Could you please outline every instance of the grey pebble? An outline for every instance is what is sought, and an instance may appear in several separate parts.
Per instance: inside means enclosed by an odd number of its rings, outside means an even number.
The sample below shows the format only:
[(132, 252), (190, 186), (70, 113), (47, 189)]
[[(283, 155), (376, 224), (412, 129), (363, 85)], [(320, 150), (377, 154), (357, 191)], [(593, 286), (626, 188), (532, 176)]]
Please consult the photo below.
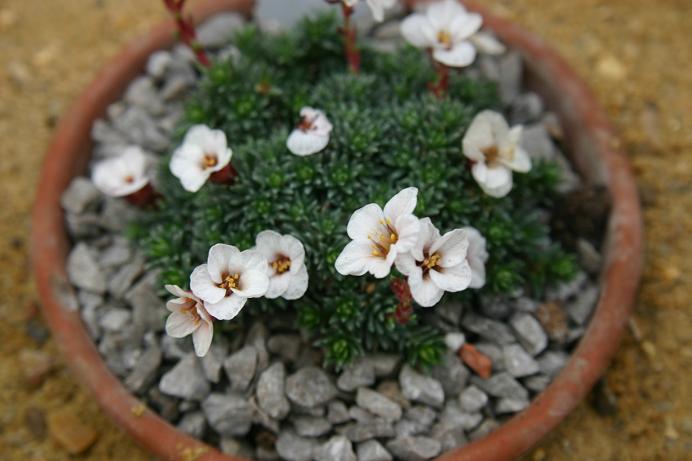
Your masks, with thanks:
[(507, 325), (498, 321), (480, 316), (469, 311), (462, 319), (462, 326), (486, 340), (491, 342), (498, 343), (501, 345), (510, 344), (517, 341)]
[(332, 383), (328, 375), (322, 370), (316, 367), (306, 367), (299, 370), (287, 378), (286, 383), (286, 393), (289, 399), (293, 402), (304, 407), (313, 408), (325, 404), (335, 397), (337, 393), (337, 389)]
[(524, 399), (528, 398), (528, 391), (515, 379), (508, 373), (503, 372), (492, 375), (488, 380), (483, 380), (476, 376), (472, 377), (472, 381), (475, 385), (494, 397), (503, 397), (520, 399)]
[(392, 421), (398, 421), (402, 416), (402, 410), (400, 405), (381, 394), (370, 389), (362, 387), (358, 389), (356, 396), (356, 402), (359, 406), (384, 419)]
[(313, 416), (302, 415), (298, 415), (291, 418), (291, 422), (297, 434), (306, 437), (318, 437), (326, 434), (331, 430), (332, 425), (326, 418)]
[(459, 402), (462, 410), (466, 412), (473, 413), (479, 412), (488, 402), (488, 395), (475, 385), (471, 385), (464, 390), (459, 396)]
[(125, 380), (125, 384), (127, 388), (136, 393), (140, 393), (146, 390), (155, 380), (161, 363), (162, 355), (161, 349), (157, 345), (153, 345), (144, 351), (141, 355), (130, 373)]
[(90, 180), (84, 177), (79, 176), (74, 178), (67, 189), (63, 194), (61, 198), (61, 205), (65, 210), (76, 214), (80, 214), (86, 211), (94, 211), (101, 199), (101, 193)]
[(515, 333), (519, 341), (529, 354), (535, 356), (544, 350), (548, 344), (548, 338), (540, 323), (531, 314), (525, 313), (516, 313), (510, 320), (510, 324), (512, 329)]
[(371, 386), (375, 381), (376, 377), (373, 365), (367, 361), (358, 359), (345, 367), (337, 380), (337, 386), (341, 391), (351, 392), (362, 386)]
[(193, 411), (184, 415), (177, 426), (178, 429), (193, 437), (200, 439), (204, 436), (207, 425), (206, 419), (204, 413), (200, 411)]
[(101, 294), (106, 291), (106, 279), (100, 268), (96, 262), (96, 259), (87, 245), (82, 242), (78, 242), (69, 254), (67, 262), (67, 272), (71, 283), (75, 286), (82, 289)]
[(508, 345), (503, 347), (503, 352), (505, 367), (508, 373), (515, 377), (525, 377), (537, 373), (539, 370), (539, 365), (533, 357), (529, 354), (518, 344)]
[(445, 397), (443, 388), (440, 382), (429, 376), (424, 375), (416, 371), (408, 365), (405, 365), (399, 375), (399, 381), (403, 394), (408, 400), (417, 401), (431, 406), (438, 407), (442, 406)]
[(256, 373), (257, 367), (258, 354), (255, 348), (251, 346), (246, 346), (230, 355), (224, 362), (223, 367), (231, 383), (231, 390), (238, 392), (243, 392), (247, 390)]
[(276, 451), (281, 458), (290, 461), (310, 461), (313, 457), (313, 450), (316, 448), (317, 444), (314, 439), (301, 437), (289, 430), (285, 430), (280, 433), (275, 445)]
[(432, 438), (416, 436), (407, 436), (389, 441), (386, 445), (387, 449), (393, 454), (396, 459), (403, 461), (425, 461), (438, 455), (442, 448), (440, 442)]
[(253, 412), (251, 407), (247, 400), (244, 396), (235, 394), (227, 394), (211, 393), (202, 403), (202, 409), (210, 426), (223, 437), (225, 436), (232, 437), (245, 435), (250, 429), (253, 419)]
[(358, 444), (356, 452), (358, 461), (390, 461), (393, 459), (390, 453), (376, 440), (371, 440)]
[(181, 398), (192, 400), (204, 400), (210, 391), (210, 386), (204, 375), (198, 359), (195, 355), (190, 354), (181, 359), (172, 369), (163, 375), (159, 384), (159, 389), (165, 394)]
[(245, 22), (241, 15), (234, 13), (221, 13), (215, 15), (198, 26), (197, 31), (197, 38), (201, 46), (205, 48), (220, 48), (230, 41), (235, 31), (244, 25)]
[(261, 409), (274, 419), (282, 419), (286, 417), (290, 410), (290, 405), (285, 395), (285, 375), (286, 377), (285, 367), (282, 362), (276, 362), (261, 373), (256, 388), (257, 402)]
[(356, 458), (351, 441), (342, 435), (336, 435), (331, 437), (328, 441), (314, 450), (313, 455), (315, 461), (356, 461)]

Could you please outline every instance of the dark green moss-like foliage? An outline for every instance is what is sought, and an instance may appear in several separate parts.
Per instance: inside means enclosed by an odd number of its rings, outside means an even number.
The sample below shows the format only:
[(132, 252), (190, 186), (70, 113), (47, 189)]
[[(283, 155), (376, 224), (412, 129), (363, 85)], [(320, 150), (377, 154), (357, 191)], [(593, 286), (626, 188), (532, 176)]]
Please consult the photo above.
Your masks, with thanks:
[[(481, 293), (510, 293), (521, 287), (538, 292), (550, 284), (573, 276), (574, 260), (549, 239), (549, 229), (540, 218), (539, 209), (551, 205), (558, 170), (551, 164), (538, 164), (526, 175), (515, 174), (515, 188), (503, 200), (486, 196), (472, 179), (461, 149), (461, 140), (473, 116), (481, 109), (498, 107), (494, 84), (453, 74), (448, 95), (438, 100), (426, 88), (435, 75), (424, 53), (409, 47), (391, 55), (364, 50), (361, 75), (347, 73), (336, 19), (330, 15), (307, 21), (287, 35), (266, 36), (251, 26), (235, 37), (240, 54), (231, 62), (217, 62), (204, 76), (201, 86), (189, 103), (181, 136), (190, 125), (201, 123), (224, 130), (234, 152), (232, 162), (239, 175), (232, 186), (207, 184), (196, 194), (186, 193), (163, 163), (160, 181), (164, 200), (135, 227), (133, 236), (146, 251), (151, 266), (162, 270), (162, 282), (187, 286), (191, 269), (205, 261), (210, 246), (221, 241), (243, 249), (253, 246), (255, 235), (266, 228), (294, 235), (305, 244), (310, 283), (306, 297), (291, 303), (281, 300), (250, 300), (238, 322), (279, 309), (296, 309), (300, 322), (324, 348), (327, 361), (340, 366), (367, 350), (397, 351), (414, 364), (429, 365), (438, 361), (443, 349), (440, 333), (416, 315), (402, 325), (392, 317), (398, 301), (391, 292), (389, 279), (377, 280), (371, 277), (343, 277), (334, 270), (334, 261), (348, 241), (345, 228), (352, 211), (370, 202), (385, 203), (393, 194), (410, 185), (419, 188), (417, 217), (429, 216), (442, 232), (466, 225), (477, 227), (488, 241), (487, 283)], [(324, 110), (334, 127), (328, 148), (305, 159), (291, 154), (284, 145), (289, 133), (299, 120), (299, 110), (306, 105)], [(478, 292), (456, 295), (464, 302), (471, 302)]]

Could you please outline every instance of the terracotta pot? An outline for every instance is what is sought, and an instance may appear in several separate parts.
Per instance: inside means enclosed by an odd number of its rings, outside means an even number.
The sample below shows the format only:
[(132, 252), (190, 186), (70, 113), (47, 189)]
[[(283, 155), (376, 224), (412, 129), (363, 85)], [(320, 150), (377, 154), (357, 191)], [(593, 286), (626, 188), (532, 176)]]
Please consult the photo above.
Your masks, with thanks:
[[(566, 366), (553, 383), (525, 409), (489, 436), (440, 457), (444, 461), (511, 460), (527, 450), (552, 429), (577, 405), (604, 371), (616, 349), (635, 298), (642, 265), (642, 223), (636, 188), (629, 164), (606, 117), (585, 85), (561, 58), (541, 40), (512, 23), (488, 14), (479, 7), (469, 6), (485, 15), (485, 23), (509, 45), (523, 54), (527, 65), (527, 81), (559, 116), (564, 127), (568, 149), (578, 170), (589, 182), (607, 184), (613, 203), (605, 247), (605, 263), (601, 278), (601, 296), (589, 328)], [(32, 247), (34, 272), (46, 319), (57, 342), (77, 377), (90, 389), (106, 412), (144, 447), (163, 460), (228, 461), (240, 459), (221, 454), (213, 448), (178, 431), (138, 401), (107, 368), (87, 333), (78, 313), (76, 299), (66, 274), (65, 266), (69, 245), (59, 199), (73, 177), (84, 172), (90, 155), (90, 129), (93, 122), (104, 113), (107, 106), (119, 98), (129, 82), (141, 72), (150, 53), (174, 43), (173, 23), (166, 23), (156, 28), (150, 35), (133, 43), (108, 64), (61, 121), (45, 159), (33, 212)], [(195, 19), (201, 20), (218, 11), (231, 9), (249, 14), (253, 0), (210, 0), (195, 5)]]

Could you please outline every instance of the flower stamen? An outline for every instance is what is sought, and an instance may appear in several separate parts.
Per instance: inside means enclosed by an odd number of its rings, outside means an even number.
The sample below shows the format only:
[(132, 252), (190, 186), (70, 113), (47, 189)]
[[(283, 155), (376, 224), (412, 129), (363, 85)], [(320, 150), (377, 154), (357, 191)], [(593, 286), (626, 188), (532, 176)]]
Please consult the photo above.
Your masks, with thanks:
[(277, 274), (282, 274), (290, 270), (291, 266), (291, 259), (285, 256), (281, 255), (276, 260), (271, 263), (271, 266)]
[(434, 269), (439, 271), (439, 263), (441, 259), (441, 254), (437, 253), (432, 254), (434, 255), (426, 256), (422, 262), (416, 263), (421, 267), (423, 272), (423, 276), (428, 275), (429, 271)]
[(240, 285), (239, 280), (241, 275), (237, 273), (235, 274), (223, 274), (222, 278), (222, 282), (217, 286), (226, 290), (226, 296), (230, 296), (233, 292), (234, 289), (239, 289)]
[(205, 169), (212, 168), (218, 165), (218, 158), (215, 154), (211, 154), (207, 153), (208, 154), (205, 154), (203, 159), (202, 166)]
[(448, 31), (444, 29), (441, 30), (437, 32), (437, 41), (441, 44), (446, 48), (449, 49), (452, 47), (453, 43), (452, 38), (452, 34)]

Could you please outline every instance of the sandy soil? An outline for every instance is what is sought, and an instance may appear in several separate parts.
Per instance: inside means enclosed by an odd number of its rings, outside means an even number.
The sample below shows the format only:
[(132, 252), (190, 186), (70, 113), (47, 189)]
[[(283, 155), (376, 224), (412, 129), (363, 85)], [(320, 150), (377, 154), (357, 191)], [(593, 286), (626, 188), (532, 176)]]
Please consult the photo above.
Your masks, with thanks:
[[(647, 235), (647, 268), (633, 324), (600, 390), (578, 408), (527, 460), (580, 460), (611, 461), (692, 459), (692, 279), (692, 219), (688, 213), (692, 208), (692, 53), (689, 30), (692, 7), (690, 0), (489, 0), (495, 10), (535, 30), (557, 47), (590, 83), (620, 131), (638, 176), (645, 212)], [(146, 460), (152, 458), (139, 449), (98, 410), (97, 406), (66, 370), (51, 338), (41, 339), (44, 332), (36, 311), (37, 297), (30, 277), (27, 242), (30, 206), (41, 160), (56, 119), (106, 59), (124, 43), (164, 16), (159, 2), (130, 0), (0, 0), (0, 195), (5, 203), (0, 208), (0, 257), (4, 269), (0, 278), (0, 445), (3, 460)], [(82, 455), (72, 456), (57, 444), (41, 422), (59, 410), (71, 412), (96, 431), (98, 438), (92, 447)], [(56, 366), (39, 385), (27, 386), (19, 351), (42, 351)]]

